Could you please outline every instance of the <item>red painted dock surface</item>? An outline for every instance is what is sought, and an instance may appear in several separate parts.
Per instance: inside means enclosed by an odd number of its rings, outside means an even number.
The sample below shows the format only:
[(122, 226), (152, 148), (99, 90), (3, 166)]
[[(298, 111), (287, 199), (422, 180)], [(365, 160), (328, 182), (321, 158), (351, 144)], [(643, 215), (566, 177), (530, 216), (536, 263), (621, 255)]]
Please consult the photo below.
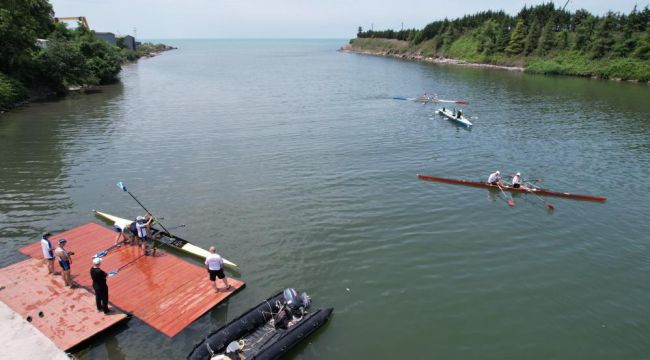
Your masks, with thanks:
[[(134, 246), (122, 246), (111, 251), (103, 258), (102, 269), (107, 272), (118, 269), (117, 275), (108, 278), (109, 302), (123, 310), (131, 313), (168, 336), (174, 336), (203, 314), (224, 300), (245, 285), (240, 281), (228, 278), (231, 290), (215, 293), (210, 283), (205, 269), (158, 249), (155, 256), (143, 256), (142, 249)], [(116, 232), (94, 223), (90, 223), (50, 237), (53, 247), (61, 237), (67, 240), (66, 250), (74, 252), (71, 271), (73, 279), (76, 283), (86, 287), (92, 287), (89, 270), (92, 266), (92, 259), (95, 254), (110, 247), (114, 243)], [(40, 242), (19, 249), (23, 254), (42, 260)], [(57, 263), (54, 270), (60, 270)]]
[(25, 319), (31, 317), (31, 324), (51, 340), (62, 350), (68, 350), (98, 333), (118, 323), (127, 319), (126, 314), (113, 310), (111, 314), (107, 315), (97, 311), (94, 295), (83, 288), (70, 289), (65, 287), (61, 276), (53, 276), (47, 275), (47, 266), (39, 259), (29, 259), (4, 268), (0, 270), (0, 300)]

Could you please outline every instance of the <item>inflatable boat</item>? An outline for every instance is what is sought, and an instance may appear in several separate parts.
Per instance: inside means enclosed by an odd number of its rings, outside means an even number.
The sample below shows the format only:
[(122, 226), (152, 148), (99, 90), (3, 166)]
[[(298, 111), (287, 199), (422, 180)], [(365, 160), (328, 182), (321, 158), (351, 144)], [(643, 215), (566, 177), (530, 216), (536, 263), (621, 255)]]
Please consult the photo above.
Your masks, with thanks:
[(277, 359), (285, 354), (292, 348), (326, 323), (334, 308), (324, 308), (311, 312), (306, 311), (310, 305), (310, 297), (304, 293), (300, 295), (291, 287), (265, 300), (240, 316), (207, 336), (204, 340), (195, 346), (186, 359), (195, 360), (202, 359), (217, 360), (266, 360)]

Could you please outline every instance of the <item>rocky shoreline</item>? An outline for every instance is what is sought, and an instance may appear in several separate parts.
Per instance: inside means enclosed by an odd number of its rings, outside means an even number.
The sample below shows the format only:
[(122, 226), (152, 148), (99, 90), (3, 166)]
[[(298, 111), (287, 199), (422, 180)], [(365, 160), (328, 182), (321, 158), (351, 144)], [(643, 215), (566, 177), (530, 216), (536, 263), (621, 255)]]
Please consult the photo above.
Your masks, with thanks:
[(461, 60), (441, 57), (426, 57), (418, 54), (395, 52), (389, 50), (387, 51), (376, 51), (358, 50), (347, 44), (339, 49), (340, 52), (352, 53), (376, 56), (399, 58), (400, 59), (415, 61), (438, 64), (480, 68), (504, 70), (521, 72), (525, 71), (523, 67), (498, 65), (478, 63), (472, 63)]

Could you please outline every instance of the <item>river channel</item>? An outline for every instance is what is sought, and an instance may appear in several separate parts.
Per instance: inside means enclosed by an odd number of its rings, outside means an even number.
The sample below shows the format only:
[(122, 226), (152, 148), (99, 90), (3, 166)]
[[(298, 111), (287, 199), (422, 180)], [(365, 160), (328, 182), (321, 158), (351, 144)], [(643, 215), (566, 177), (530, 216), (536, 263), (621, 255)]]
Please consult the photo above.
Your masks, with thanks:
[[(536, 359), (642, 359), (650, 355), (650, 185), (650, 89), (649, 85), (576, 78), (536, 76), (515, 72), (427, 64), (336, 51), (346, 40), (163, 40), (179, 49), (123, 67), (120, 84), (104, 87), (100, 93), (71, 96), (55, 102), (35, 103), (0, 116), (0, 266), (25, 259), (16, 249), (39, 240), (41, 231), (57, 232), (94, 221), (92, 208), (129, 217), (141, 214), (139, 205), (114, 185), (119, 180), (168, 226), (187, 224), (178, 233), (203, 248), (215, 244), (222, 254), (240, 265), (247, 287), (170, 339), (136, 318), (77, 352), (81, 359), (175, 359), (184, 357), (202, 337), (279, 290), (290, 286), (312, 295), (314, 307), (334, 306), (332, 321), (290, 354), (292, 359)], [(518, 172), (552, 190), (608, 197), (604, 204), (547, 197), (556, 210), (549, 214), (539, 198), (516, 195), (514, 209), (488, 190), (417, 180), (416, 173), (478, 181), (497, 169), (506, 174)], [(474, 119), (470, 132), (432, 114), (437, 106), (392, 98), (417, 96), (425, 92), (438, 94), (440, 98), (468, 100), (463, 112)]]

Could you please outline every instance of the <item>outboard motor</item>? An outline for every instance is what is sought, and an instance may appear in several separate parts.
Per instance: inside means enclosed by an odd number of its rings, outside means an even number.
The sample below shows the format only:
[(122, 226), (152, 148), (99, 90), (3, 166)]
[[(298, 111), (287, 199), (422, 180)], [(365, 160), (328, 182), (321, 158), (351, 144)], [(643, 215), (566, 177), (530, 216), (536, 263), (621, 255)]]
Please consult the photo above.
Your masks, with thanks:
[(310, 305), (310, 299), (308, 295), (304, 293), (299, 296), (296, 290), (292, 288), (288, 288), (284, 290), (283, 294), (286, 306), (290, 310), (292, 314), (296, 316), (300, 316), (304, 315), (305, 311)]

